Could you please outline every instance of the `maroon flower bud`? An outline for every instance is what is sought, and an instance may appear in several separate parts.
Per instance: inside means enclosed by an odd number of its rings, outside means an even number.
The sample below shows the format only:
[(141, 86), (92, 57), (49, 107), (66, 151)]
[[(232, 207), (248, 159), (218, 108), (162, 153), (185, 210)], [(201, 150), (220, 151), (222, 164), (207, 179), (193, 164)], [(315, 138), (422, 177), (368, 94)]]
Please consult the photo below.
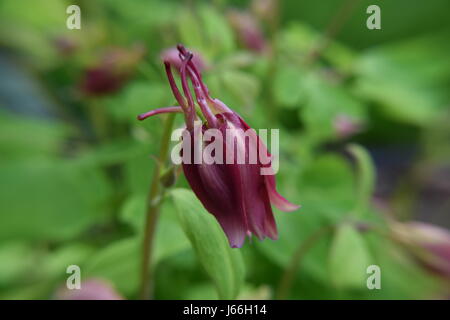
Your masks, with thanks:
[(417, 261), (430, 271), (438, 275), (448, 278), (450, 278), (450, 233), (448, 230), (428, 224), (419, 222), (401, 223), (396, 222), (391, 224), (391, 229), (393, 234), (393, 238), (403, 245), (413, 256)]
[(251, 14), (247, 12), (243, 12), (236, 10), (231, 10), (228, 14), (228, 19), (237, 36), (239, 41), (241, 45), (250, 50), (259, 53), (265, 51), (267, 47), (266, 41), (264, 35), (258, 22)]
[(99, 96), (113, 93), (120, 89), (126, 82), (129, 78), (136, 64), (143, 57), (143, 49), (140, 47), (136, 47), (129, 51), (122, 49), (114, 49), (107, 52), (98, 63), (90, 67), (85, 70), (81, 84), (81, 90), (86, 94), (92, 96)]
[[(219, 100), (211, 97), (199, 71), (192, 61), (193, 55), (179, 44), (178, 49), (182, 63), (180, 71), (181, 81), (184, 97), (178, 89), (173, 76), (170, 63), (165, 61), (166, 70), (171, 88), (179, 106), (157, 109), (138, 116), (139, 121), (159, 113), (176, 112), (181, 112), (185, 114), (186, 128), (183, 135), (183, 145), (182, 149), (183, 157), (182, 165), (185, 176), (192, 189), (203, 205), (209, 212), (215, 216), (227, 236), (232, 247), (241, 247), (246, 236), (256, 235), (261, 240), (267, 237), (277, 239), (277, 231), (271, 204), (284, 211), (292, 211), (300, 207), (289, 202), (276, 191), (275, 178), (269, 153), (261, 140), (256, 134), (249, 134), (247, 142), (245, 133), (252, 130), (237, 113), (232, 110)], [(205, 161), (199, 163), (195, 162), (197, 144), (195, 140), (198, 131), (204, 132), (212, 128), (221, 134), (214, 139), (227, 136), (231, 131), (231, 140), (225, 139), (214, 141), (219, 143), (223, 148), (226, 161), (209, 163)], [(206, 120), (199, 128), (194, 122), (199, 121), (196, 111), (196, 105), (190, 91), (188, 80), (192, 83), (198, 107)], [(255, 150), (268, 157), (269, 161), (264, 163), (260, 157), (255, 162), (249, 161)], [(214, 142), (207, 143), (202, 141), (203, 146), (207, 147)], [(234, 144), (238, 140), (244, 143)], [(191, 154), (185, 158), (185, 152)], [(265, 170), (266, 175), (261, 173)]]
[(83, 81), (81, 86), (84, 93), (91, 96), (97, 96), (109, 94), (115, 92), (122, 87), (127, 77), (123, 74), (119, 74), (108, 68), (104, 66), (94, 67), (86, 69)]
[(80, 289), (68, 289), (66, 286), (59, 288), (55, 295), (55, 299), (60, 300), (123, 300), (123, 297), (115, 291), (115, 289), (107, 282), (103, 280), (97, 279), (91, 279), (81, 282)]

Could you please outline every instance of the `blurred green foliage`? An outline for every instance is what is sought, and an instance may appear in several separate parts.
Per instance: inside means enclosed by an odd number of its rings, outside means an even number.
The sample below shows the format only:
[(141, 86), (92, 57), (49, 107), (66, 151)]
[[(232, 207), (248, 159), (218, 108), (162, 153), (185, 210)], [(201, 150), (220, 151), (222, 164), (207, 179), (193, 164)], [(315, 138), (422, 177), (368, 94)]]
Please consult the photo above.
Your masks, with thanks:
[[(448, 3), (444, 1), (419, 2), (401, 1), (382, 3), (382, 31), (368, 31), (365, 26), (365, 9), (371, 2), (362, 0), (334, 38), (326, 39), (324, 31), (343, 1), (281, 1), (279, 24), (259, 16), (260, 27), (269, 48), (264, 52), (252, 52), (238, 38), (225, 12), (232, 6), (251, 12), (249, 1), (210, 1), (116, 0), (80, 1), (44, 0), (39, 2), (4, 0), (0, 2), (0, 89), (0, 107), (0, 218), (0, 297), (11, 299), (44, 299), (53, 297), (57, 288), (65, 284), (67, 265), (80, 264), (83, 278), (97, 277), (110, 281), (124, 298), (137, 298), (146, 199), (154, 166), (162, 125), (161, 116), (139, 124), (135, 116), (152, 108), (174, 104), (159, 54), (179, 42), (203, 56), (207, 67), (203, 74), (212, 94), (240, 113), (253, 128), (280, 128), (280, 171), (277, 176), (280, 193), (303, 207), (295, 213), (276, 213), (280, 240), (246, 243), (243, 249), (230, 249), (216, 221), (200, 206), (181, 175), (174, 190), (165, 196), (156, 235), (154, 257), (155, 299), (275, 298), (279, 292), (281, 280), (296, 262), (286, 294), (290, 299), (393, 299), (443, 297), (448, 289), (439, 279), (422, 269), (389, 238), (385, 212), (372, 204), (374, 169), (370, 155), (363, 146), (346, 147), (350, 141), (370, 148), (410, 148), (418, 150), (411, 171), (401, 182), (449, 163), (450, 77)], [(103, 54), (116, 47), (131, 52), (136, 44), (146, 50), (145, 55), (130, 69), (123, 87), (103, 96), (90, 96), (79, 89), (87, 68), (98, 65)], [(400, 219), (413, 218), (421, 181), (405, 189), (401, 184), (386, 201), (390, 214)], [(65, 25), (67, 6), (75, 1), (82, 9), (82, 30), (68, 30)], [(373, 263), (382, 269), (382, 290), (368, 290), (366, 268)], [(321, 229), (330, 227), (331, 231), (318, 238), (299, 259), (296, 254)], [(32, 112), (24, 107), (25, 97), (44, 109)], [(22, 81), (23, 76), (33, 84), (33, 90)], [(176, 117), (177, 126), (181, 126), (183, 117)]]

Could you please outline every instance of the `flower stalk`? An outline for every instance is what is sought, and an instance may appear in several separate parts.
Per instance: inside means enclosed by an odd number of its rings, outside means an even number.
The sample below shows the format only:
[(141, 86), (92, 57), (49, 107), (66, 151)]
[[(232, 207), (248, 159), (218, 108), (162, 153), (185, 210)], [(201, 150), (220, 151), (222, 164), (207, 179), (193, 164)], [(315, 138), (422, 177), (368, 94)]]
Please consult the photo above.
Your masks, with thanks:
[(164, 171), (162, 167), (168, 156), (171, 133), (175, 117), (175, 113), (169, 113), (165, 119), (163, 133), (159, 153), (155, 167), (153, 176), (148, 196), (143, 245), (141, 267), (141, 273), (140, 296), (141, 299), (149, 299), (152, 297), (151, 290), (153, 283), (151, 282), (152, 268), (152, 260), (156, 227), (158, 219), (160, 203), (159, 199), (161, 198), (164, 192), (164, 187), (160, 184), (161, 176), (161, 172)]
[(318, 229), (303, 241), (299, 245), (295, 251), (291, 259), (287, 268), (283, 274), (278, 288), (276, 294), (275, 299), (279, 300), (283, 300), (288, 298), (296, 275), (307, 252), (320, 240), (329, 232), (333, 230), (335, 226), (333, 225), (328, 225)]

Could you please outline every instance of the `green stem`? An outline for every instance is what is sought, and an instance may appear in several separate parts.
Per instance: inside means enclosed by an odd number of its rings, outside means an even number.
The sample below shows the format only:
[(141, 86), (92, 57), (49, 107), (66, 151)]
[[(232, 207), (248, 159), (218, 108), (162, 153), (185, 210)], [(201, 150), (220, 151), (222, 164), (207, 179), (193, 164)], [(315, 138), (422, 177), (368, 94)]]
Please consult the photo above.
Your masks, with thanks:
[(266, 79), (265, 83), (263, 84), (264, 90), (267, 94), (267, 110), (269, 113), (269, 118), (277, 120), (278, 119), (277, 108), (276, 104), (277, 102), (274, 95), (274, 83), (277, 73), (279, 54), (279, 45), (277, 40), (277, 36), (280, 22), (280, 18), (281, 4), (279, 0), (274, 0), (274, 11), (269, 23), (270, 39), (269, 38), (270, 43), (269, 62)]
[(94, 98), (90, 100), (90, 101), (87, 105), (87, 110), (90, 122), (96, 137), (95, 137), (98, 142), (107, 140), (109, 133), (109, 123), (108, 116), (103, 105), (100, 100)]
[(167, 115), (164, 125), (163, 134), (161, 140), (161, 144), (151, 184), (147, 202), (147, 207), (142, 256), (140, 298), (143, 299), (147, 299), (151, 298), (151, 288), (152, 260), (153, 246), (160, 204), (159, 198), (160, 199), (164, 190), (161, 190), (160, 180), (162, 169), (161, 167), (168, 157), (171, 133), (174, 121), (175, 115), (171, 113)]
[(370, 202), (372, 197), (375, 184), (375, 172), (376, 170), (371, 158), (370, 154), (363, 147), (356, 144), (351, 144), (346, 148), (355, 160), (356, 166), (356, 188), (355, 192), (356, 198), (356, 203), (353, 212), (356, 217), (361, 218), (364, 213), (370, 205)]
[(320, 39), (317, 45), (313, 47), (309, 53), (306, 58), (306, 64), (312, 65), (322, 54), (324, 50), (328, 47), (335, 36), (339, 33), (354, 11), (359, 1), (360, 0), (346, 0), (342, 5), (337, 11), (327, 26)]
[(306, 253), (316, 244), (319, 239), (334, 228), (334, 225), (329, 225), (321, 228), (316, 231), (309, 236), (306, 240), (302, 241), (294, 253), (290, 262), (281, 279), (276, 295), (276, 299), (281, 300), (286, 299), (289, 295), (295, 276), (301, 264)]

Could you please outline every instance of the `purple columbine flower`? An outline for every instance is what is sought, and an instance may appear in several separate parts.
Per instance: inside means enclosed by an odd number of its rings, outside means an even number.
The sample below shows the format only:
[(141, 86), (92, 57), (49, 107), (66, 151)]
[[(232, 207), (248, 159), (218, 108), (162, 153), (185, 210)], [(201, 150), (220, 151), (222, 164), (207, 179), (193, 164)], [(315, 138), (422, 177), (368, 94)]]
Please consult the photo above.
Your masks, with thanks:
[(443, 228), (433, 225), (421, 222), (410, 222), (406, 223), (392, 222), (391, 225), (392, 234), (393, 238), (403, 245), (419, 263), (432, 273), (448, 279), (450, 278), (450, 232)]
[[(255, 164), (248, 161), (250, 149), (260, 149), (270, 157), (262, 141), (255, 134), (255, 139), (249, 139), (244, 144), (238, 145), (236, 150), (232, 145), (234, 161), (239, 156), (245, 159), (244, 164), (237, 161), (210, 164), (204, 163), (197, 164), (192, 161), (182, 161), (183, 171), (190, 186), (205, 208), (214, 215), (223, 229), (232, 247), (242, 247), (246, 236), (255, 235), (261, 240), (267, 237), (277, 240), (277, 230), (271, 206), (272, 204), (282, 211), (292, 211), (300, 207), (289, 202), (276, 191), (275, 178), (274, 174), (261, 175), (261, 168), (271, 170), (271, 162), (264, 164), (258, 160)], [(180, 70), (181, 83), (184, 97), (177, 87), (171, 69), (171, 65), (168, 61), (164, 62), (169, 83), (179, 106), (161, 108), (139, 115), (139, 120), (161, 113), (178, 112), (184, 113), (186, 125), (186, 130), (191, 138), (196, 136), (194, 122), (199, 120), (196, 109), (196, 102), (205, 120), (201, 127), (202, 132), (208, 129), (216, 129), (225, 136), (230, 129), (234, 130), (234, 139), (246, 139), (241, 135), (250, 128), (240, 116), (219, 100), (211, 97), (199, 71), (192, 61), (193, 55), (185, 49), (182, 45), (178, 45), (179, 57), (182, 62)], [(231, 152), (228, 140), (224, 139), (223, 144), (225, 156)], [(195, 103), (189, 87), (188, 80), (192, 83), (196, 99)], [(195, 145), (183, 138), (183, 145), (186, 141), (193, 150)]]

